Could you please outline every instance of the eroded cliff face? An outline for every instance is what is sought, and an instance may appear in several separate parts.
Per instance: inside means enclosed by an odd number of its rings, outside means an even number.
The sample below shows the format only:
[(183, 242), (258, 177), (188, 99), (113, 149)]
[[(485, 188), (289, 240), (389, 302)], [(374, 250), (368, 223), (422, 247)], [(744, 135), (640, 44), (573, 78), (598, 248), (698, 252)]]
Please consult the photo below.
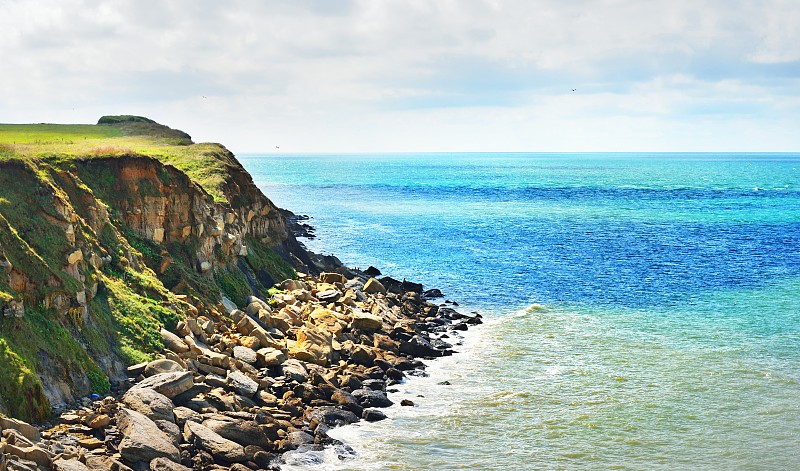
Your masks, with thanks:
[(179, 319), (201, 313), (217, 318), (225, 315), (219, 303), (222, 293), (241, 305), (248, 294), (264, 292), (276, 282), (293, 275), (293, 268), (287, 261), (314, 272), (309, 256), (290, 234), (278, 208), (256, 188), (250, 176), (224, 147), (219, 146), (216, 156), (224, 165), (222, 191), (227, 202), (217, 201), (183, 172), (154, 158), (139, 155), (46, 161), (24, 160), (0, 162), (0, 369), (0, 412), (34, 420), (44, 419), (52, 408), (94, 392), (103, 392), (123, 377), (125, 365), (142, 360), (161, 348), (159, 328), (174, 326)]

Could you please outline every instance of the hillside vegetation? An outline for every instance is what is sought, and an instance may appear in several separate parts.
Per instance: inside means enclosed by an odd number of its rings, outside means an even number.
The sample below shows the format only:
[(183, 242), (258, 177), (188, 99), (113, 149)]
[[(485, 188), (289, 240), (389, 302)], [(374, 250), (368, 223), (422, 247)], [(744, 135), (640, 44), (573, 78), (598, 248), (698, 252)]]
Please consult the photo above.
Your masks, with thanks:
[(0, 124), (0, 413), (40, 421), (51, 415), (51, 406), (63, 404), (93, 392), (104, 393), (123, 377), (126, 365), (146, 360), (162, 348), (159, 332), (162, 327), (173, 328), (180, 319), (200, 313), (219, 319), (226, 315), (220, 303), (222, 293), (241, 306), (250, 293), (266, 292), (275, 282), (296, 275), (288, 261), (309, 259), (288, 232), (279, 211), (257, 188), (233, 155), (219, 144), (194, 144), (187, 134), (139, 117), (103, 117), (98, 125)]

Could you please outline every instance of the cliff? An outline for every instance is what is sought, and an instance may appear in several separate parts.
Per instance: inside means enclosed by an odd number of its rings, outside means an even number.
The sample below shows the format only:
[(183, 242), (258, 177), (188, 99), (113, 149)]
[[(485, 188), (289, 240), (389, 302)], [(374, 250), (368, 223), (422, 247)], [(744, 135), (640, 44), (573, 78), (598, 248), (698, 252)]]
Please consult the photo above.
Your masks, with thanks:
[(103, 117), (98, 125), (0, 125), (0, 413), (37, 421), (50, 416), (52, 409), (92, 393), (102, 394), (124, 379), (126, 366), (148, 360), (163, 348), (160, 328), (174, 329), (181, 319), (202, 314), (217, 320), (227, 315), (221, 304), (223, 295), (242, 306), (250, 294), (266, 293), (276, 282), (295, 276), (295, 269), (314, 273), (319, 271), (311, 257), (293, 237), (281, 212), (254, 184), (250, 176), (230, 152), (219, 144), (194, 144), (188, 135), (140, 117)]

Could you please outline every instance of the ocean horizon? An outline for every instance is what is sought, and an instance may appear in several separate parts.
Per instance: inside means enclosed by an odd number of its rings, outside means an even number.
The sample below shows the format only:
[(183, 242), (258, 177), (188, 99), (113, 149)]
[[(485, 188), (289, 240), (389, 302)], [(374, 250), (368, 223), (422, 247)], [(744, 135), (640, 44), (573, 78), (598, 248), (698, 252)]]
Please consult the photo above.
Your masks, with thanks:
[(313, 251), (335, 255), (351, 267), (375, 266), (393, 278), (404, 278), (441, 290), (465, 312), (479, 312), (487, 323), (451, 340), (459, 354), (429, 362), (427, 377), (410, 377), (389, 397), (412, 400), (416, 406), (387, 408), (388, 421), (350, 425), (333, 433), (356, 451), (352, 459), (341, 461), (334, 452), (307, 455), (289, 466), (298, 469), (787, 469), (800, 462), (797, 440), (800, 436), (800, 299), (800, 153), (714, 153), (489, 153), (245, 154), (238, 157), (263, 192), (279, 206), (309, 217), (317, 238), (302, 241)]

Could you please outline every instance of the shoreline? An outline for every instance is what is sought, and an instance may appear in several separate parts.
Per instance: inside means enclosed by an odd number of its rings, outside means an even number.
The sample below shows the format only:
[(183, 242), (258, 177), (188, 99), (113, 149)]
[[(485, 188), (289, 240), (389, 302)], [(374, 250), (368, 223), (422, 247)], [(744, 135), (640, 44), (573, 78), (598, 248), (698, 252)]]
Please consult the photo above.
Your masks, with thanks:
[[(426, 374), (423, 359), (434, 359), (454, 354), (451, 336), (481, 323), (481, 314), (465, 315), (453, 309), (451, 304), (436, 304), (421, 296), (423, 285), (384, 277), (379, 280), (361, 272), (340, 267), (339, 273), (322, 273), (318, 277), (300, 274), (297, 280), (285, 280), (269, 299), (249, 298), (249, 305), (229, 312), (230, 319), (210, 319), (204, 316), (191, 317), (178, 324), (174, 332), (161, 330), (165, 348), (163, 358), (128, 368), (130, 378), (124, 392), (93, 401), (85, 400), (82, 407), (61, 414), (58, 422), (28, 435), (23, 454), (13, 443), (3, 445), (19, 463), (38, 457), (40, 469), (134, 469), (212, 469), (244, 471), (248, 469), (278, 469), (296, 453), (321, 452), (336, 444), (339, 460), (353, 460), (354, 449), (327, 434), (332, 428), (361, 421), (380, 421), (387, 417), (380, 409), (394, 404), (386, 393), (406, 377)], [(402, 406), (415, 407), (414, 401), (403, 401)], [(15, 424), (5, 423), (5, 429), (13, 429)]]

